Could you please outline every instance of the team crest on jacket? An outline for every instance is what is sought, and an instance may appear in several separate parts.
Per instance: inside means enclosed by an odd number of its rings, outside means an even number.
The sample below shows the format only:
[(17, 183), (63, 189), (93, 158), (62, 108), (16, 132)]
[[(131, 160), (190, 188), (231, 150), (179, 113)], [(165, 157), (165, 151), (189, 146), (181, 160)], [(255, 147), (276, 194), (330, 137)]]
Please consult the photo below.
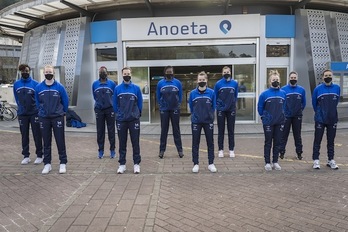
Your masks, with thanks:
[(337, 96), (335, 94), (333, 97), (334, 102), (335, 101), (337, 101)]

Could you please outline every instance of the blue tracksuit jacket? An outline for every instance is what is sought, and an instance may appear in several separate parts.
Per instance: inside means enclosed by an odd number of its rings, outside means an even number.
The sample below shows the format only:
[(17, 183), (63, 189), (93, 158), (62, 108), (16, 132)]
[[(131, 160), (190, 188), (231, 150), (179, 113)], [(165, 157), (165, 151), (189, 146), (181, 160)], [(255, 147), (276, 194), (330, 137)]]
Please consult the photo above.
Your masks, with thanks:
[(140, 118), (142, 110), (143, 102), (142, 94), (139, 86), (135, 85), (131, 81), (130, 84), (125, 84), (124, 82), (116, 87), (114, 91), (113, 102), (114, 111), (116, 114), (116, 121), (132, 121)]
[(94, 108), (100, 110), (109, 109), (107, 108), (113, 107), (113, 96), (116, 85), (113, 80), (106, 79), (106, 83), (103, 83), (99, 80), (94, 81), (92, 87), (93, 96), (95, 101), (95, 103)]
[(305, 108), (306, 104), (306, 95), (305, 90), (303, 87), (296, 85), (295, 87), (289, 84), (281, 88), (286, 94), (286, 102), (285, 109), (284, 114), (285, 112), (285, 117), (295, 117), (302, 116), (303, 109)]
[(178, 79), (174, 78), (170, 80), (164, 79), (160, 80), (157, 85), (156, 91), (157, 103), (158, 101), (160, 111), (176, 110), (179, 109), (182, 101), (182, 85), (181, 83)]
[(189, 100), (189, 104), (191, 112), (191, 122), (194, 123), (208, 123), (210, 124), (214, 122), (214, 112), (216, 107), (215, 102), (215, 96), (214, 92), (211, 88), (207, 88), (203, 93), (199, 92), (198, 87), (190, 92)]
[(27, 80), (22, 78), (15, 82), (14, 85), (13, 89), (15, 100), (17, 104), (18, 107), (17, 114), (26, 116), (33, 115), (38, 113), (38, 109), (36, 105), (35, 96), (35, 89), (36, 87), (39, 83), (35, 80), (33, 80), (30, 76)]
[(261, 117), (263, 125), (271, 126), (276, 125), (283, 124), (285, 120), (284, 109), (285, 111), (286, 99), (286, 93), (282, 90), (278, 88), (272, 88), (272, 87), (262, 93), (259, 97), (258, 106), (258, 112)]
[(214, 88), (216, 103), (216, 110), (221, 111), (230, 111), (234, 112), (236, 109), (236, 105), (238, 94), (238, 83), (234, 80), (227, 81), (224, 77), (216, 83)]
[(312, 99), (312, 103), (315, 114), (314, 118), (315, 122), (317, 122), (325, 124), (334, 124), (338, 122), (337, 106), (339, 101), (340, 95), (340, 87), (337, 85), (332, 83), (332, 84), (328, 86), (327, 87), (325, 83), (322, 83), (315, 88), (313, 92)]
[(69, 101), (67, 93), (63, 85), (56, 81), (50, 86), (46, 85), (45, 80), (36, 86), (35, 93), (36, 104), (38, 108), (38, 116), (46, 118), (53, 118), (65, 115), (68, 109)]

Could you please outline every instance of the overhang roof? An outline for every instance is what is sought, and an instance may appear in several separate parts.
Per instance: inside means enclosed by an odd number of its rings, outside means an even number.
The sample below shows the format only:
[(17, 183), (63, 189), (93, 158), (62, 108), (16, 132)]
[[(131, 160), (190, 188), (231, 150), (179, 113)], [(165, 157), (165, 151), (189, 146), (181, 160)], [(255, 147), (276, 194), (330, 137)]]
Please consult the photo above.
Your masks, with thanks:
[(348, 12), (348, 0), (258, 0), (204, 0), (202, 1), (194, 0), (108, 0), (23, 0), (0, 10), (0, 35), (14, 37), (20, 40), (23, 36), (25, 32), (41, 25), (70, 18), (75, 18), (81, 16), (88, 16), (92, 17), (96, 14), (113, 9), (146, 9), (149, 13), (149, 17), (156, 16), (156, 8), (176, 6), (191, 8), (198, 6), (202, 7), (207, 6), (221, 7), (223, 10), (221, 14), (228, 12), (228, 8), (232, 8), (236, 6), (265, 5), (272, 6), (282, 6), (289, 7), (293, 13), (295, 9), (302, 8), (313, 9), (330, 10), (342, 12)]

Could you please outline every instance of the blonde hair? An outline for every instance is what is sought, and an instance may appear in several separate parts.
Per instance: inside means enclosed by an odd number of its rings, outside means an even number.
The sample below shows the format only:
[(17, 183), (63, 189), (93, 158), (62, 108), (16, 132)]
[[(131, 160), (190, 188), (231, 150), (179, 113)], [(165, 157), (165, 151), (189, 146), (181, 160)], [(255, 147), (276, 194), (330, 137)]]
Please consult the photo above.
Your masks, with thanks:
[(53, 66), (48, 64), (49, 65), (45, 65), (43, 71), (44, 73), (46, 69), (52, 69), (53, 71), (53, 73), (55, 73), (54, 68)]
[(197, 77), (200, 76), (204, 76), (207, 80), (208, 78), (207, 73), (205, 71), (201, 71), (200, 74), (199, 72)]
[(269, 80), (271, 80), (271, 77), (274, 76), (278, 76), (280, 80), (280, 75), (278, 71), (279, 70), (270, 70), (269, 73)]

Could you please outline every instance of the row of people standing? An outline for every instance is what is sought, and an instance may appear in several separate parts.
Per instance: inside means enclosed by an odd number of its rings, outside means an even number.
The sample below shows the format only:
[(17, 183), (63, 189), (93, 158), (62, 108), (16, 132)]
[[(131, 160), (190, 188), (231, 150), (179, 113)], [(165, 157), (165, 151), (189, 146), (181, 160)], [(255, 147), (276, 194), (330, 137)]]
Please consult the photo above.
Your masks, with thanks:
[[(30, 66), (23, 64), (18, 67), (22, 77), (14, 84), (14, 93), (18, 108), (18, 117), (22, 139), (22, 153), (24, 157), (21, 164), (27, 164), (31, 161), (29, 157), (29, 126), (31, 126), (36, 148), (37, 159), (33, 163), (38, 164), (44, 162), (43, 175), (51, 171), (51, 155), (52, 129), (56, 140), (60, 162), (59, 173), (65, 173), (67, 160), (64, 132), (64, 116), (68, 108), (68, 97), (65, 89), (61, 84), (54, 80), (54, 68), (49, 65), (45, 66), (44, 71), (45, 80), (40, 84), (30, 77)], [(122, 69), (123, 81), (119, 86), (107, 78), (107, 68), (102, 66), (99, 70), (99, 80), (95, 81), (92, 86), (97, 124), (98, 157), (103, 159), (104, 153), (105, 131), (105, 121), (107, 125), (110, 145), (110, 158), (115, 158), (115, 119), (117, 127), (119, 142), (119, 161), (120, 165), (117, 172), (123, 174), (126, 170), (126, 152), (127, 136), (129, 130), (133, 149), (134, 173), (140, 173), (140, 165), (141, 160), (139, 143), (140, 129), (140, 120), (142, 108), (142, 95), (139, 87), (131, 82), (131, 69), (127, 67)], [(193, 172), (199, 172), (199, 147), (201, 130), (204, 130), (208, 147), (209, 170), (215, 173), (213, 131), (214, 113), (216, 108), (218, 127), (218, 135), (219, 157), (224, 157), (223, 148), (225, 123), (227, 122), (229, 149), (229, 156), (234, 158), (234, 132), (238, 86), (237, 82), (232, 79), (230, 67), (225, 66), (222, 71), (222, 78), (216, 84), (213, 90), (207, 87), (208, 76), (204, 71), (197, 75), (197, 88), (191, 91), (189, 101), (191, 114)], [(266, 170), (281, 169), (278, 160), (278, 156), (283, 160), (290, 127), (292, 126), (296, 148), (297, 158), (301, 160), (303, 149), (301, 137), (302, 112), (305, 106), (305, 91), (302, 87), (297, 85), (298, 74), (292, 71), (289, 76), (289, 84), (280, 89), (279, 73), (271, 72), (269, 78), (270, 88), (260, 95), (258, 105), (258, 110), (264, 126), (265, 138), (264, 154)], [(319, 156), (320, 145), (326, 126), (328, 143), (328, 161), (327, 165), (333, 169), (339, 169), (334, 160), (334, 139), (336, 134), (337, 116), (337, 106), (340, 94), (339, 86), (332, 83), (332, 71), (326, 69), (323, 74), (323, 83), (316, 88), (313, 93), (312, 103), (315, 113), (315, 136), (313, 146), (313, 168), (320, 169)], [(168, 66), (164, 69), (165, 78), (158, 83), (156, 93), (161, 113), (161, 133), (159, 157), (163, 159), (167, 141), (169, 122), (172, 123), (174, 140), (180, 159), (184, 156), (179, 125), (180, 119), (180, 107), (182, 99), (182, 87), (180, 81), (174, 77), (174, 67)], [(269, 156), (273, 142), (273, 159), (272, 164)]]
[[(302, 161), (303, 146), (301, 136), (301, 130), (303, 111), (306, 105), (306, 96), (305, 89), (297, 84), (298, 76), (297, 72), (290, 72), (289, 77), (289, 83), (280, 89), (280, 78), (279, 73), (275, 70), (271, 70), (269, 74), (269, 80), (270, 88), (262, 93), (259, 98), (258, 105), (258, 112), (262, 120), (265, 138), (264, 150), (265, 170), (270, 172), (273, 168), (276, 170), (282, 170), (278, 162), (278, 157), (283, 159), (286, 151), (285, 149), (289, 134), (290, 128), (292, 128), (296, 150), (297, 158)], [(322, 74), (323, 83), (319, 84), (314, 90), (312, 96), (312, 104), (314, 111), (315, 130), (312, 156), (314, 169), (320, 169), (319, 154), (321, 143), (325, 128), (327, 131), (327, 151), (328, 159), (327, 166), (333, 169), (339, 169), (334, 159), (334, 141), (336, 134), (336, 129), (338, 120), (337, 107), (340, 96), (340, 87), (332, 82), (333, 74), (331, 70), (325, 70)], [(272, 163), (271, 160), (271, 149), (272, 151)]]
[(44, 163), (44, 168), (41, 174), (48, 174), (52, 169), (51, 163), (52, 157), (51, 145), (52, 143), (52, 130), (56, 141), (60, 162), (59, 169), (59, 173), (66, 173), (67, 156), (66, 151), (64, 127), (65, 129), (64, 117), (68, 109), (69, 101), (67, 93), (63, 85), (54, 80), (54, 68), (50, 65), (45, 65), (43, 72), (45, 78), (43, 82), (39, 83), (30, 77), (30, 67), (26, 64), (21, 64), (18, 69), (21, 74), (21, 79), (15, 82), (13, 90), (18, 109), (18, 120), (21, 134), (22, 154), (24, 157), (21, 164), (25, 165), (31, 162), (29, 148), (29, 128), (31, 127), (36, 149), (37, 158), (35, 159), (34, 164), (39, 164)]
[[(116, 87), (115, 83), (107, 78), (107, 68), (102, 66), (99, 70), (99, 79), (94, 82), (92, 86), (93, 95), (95, 100), (95, 110), (97, 122), (97, 131), (98, 157), (103, 159), (104, 155), (105, 131), (105, 124), (107, 125), (110, 145), (110, 158), (115, 158), (115, 149), (114, 122), (116, 116), (116, 125), (118, 133), (119, 143), (119, 166), (117, 173), (123, 174), (126, 170), (126, 153), (127, 135), (129, 129), (133, 150), (134, 173), (139, 173), (141, 158), (139, 145), (140, 127), (140, 119), (142, 108), (142, 95), (139, 87), (131, 82), (131, 69), (127, 67), (122, 70), (123, 82)], [(231, 77), (231, 71), (229, 67), (223, 67), (223, 77), (215, 87), (217, 94), (215, 102), (215, 91), (207, 87), (208, 78), (206, 73), (202, 72), (197, 75), (197, 87), (190, 93), (189, 104), (192, 114), (191, 118), (192, 124), (192, 158), (194, 165), (193, 172), (198, 172), (199, 168), (199, 147), (201, 131), (203, 127), (206, 136), (208, 148), (209, 170), (216, 173), (216, 168), (214, 164), (214, 153), (213, 130), (214, 114), (216, 106), (218, 104), (219, 146), (219, 157), (223, 157), (223, 148), (225, 121), (227, 120), (229, 141), (229, 151), (230, 157), (234, 157), (234, 131), (238, 85)], [(160, 111), (161, 127), (161, 131), (159, 151), (159, 158), (163, 159), (166, 149), (169, 128), (169, 124), (172, 123), (174, 142), (180, 159), (184, 156), (181, 137), (180, 126), (180, 108), (182, 101), (182, 84), (174, 75), (174, 69), (171, 65), (164, 68), (164, 78), (158, 82), (156, 90), (156, 96)]]

